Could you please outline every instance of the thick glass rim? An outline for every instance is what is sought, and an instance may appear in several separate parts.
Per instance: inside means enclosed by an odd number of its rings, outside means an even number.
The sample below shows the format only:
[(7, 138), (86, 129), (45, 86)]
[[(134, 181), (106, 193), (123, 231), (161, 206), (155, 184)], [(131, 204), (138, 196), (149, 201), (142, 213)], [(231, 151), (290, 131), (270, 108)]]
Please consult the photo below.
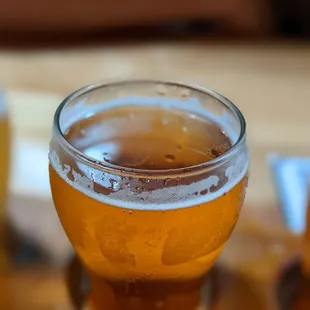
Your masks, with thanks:
[[(53, 130), (53, 135), (56, 134), (57, 142), (72, 156), (82, 163), (95, 169), (121, 175), (146, 176), (166, 177), (173, 175), (182, 175), (195, 172), (196, 171), (209, 170), (225, 164), (242, 148), (245, 142), (246, 126), (246, 122), (239, 108), (228, 99), (222, 95), (210, 89), (199, 86), (188, 84), (181, 82), (177, 82), (161, 80), (143, 79), (131, 79), (129, 80), (120, 80), (111, 82), (92, 84), (87, 85), (75, 91), (66, 97), (59, 105), (54, 115)], [(240, 126), (240, 133), (237, 140), (228, 151), (217, 157), (211, 160), (192, 166), (180, 168), (156, 170), (141, 169), (125, 167), (97, 160), (87, 155), (73, 146), (66, 138), (64, 133), (62, 132), (60, 122), (60, 117), (65, 107), (77, 98), (90, 92), (97, 89), (102, 89), (115, 86), (119, 87), (130, 84), (158, 84), (186, 88), (200, 93), (206, 95), (215, 99), (228, 108), (235, 116), (239, 122)]]

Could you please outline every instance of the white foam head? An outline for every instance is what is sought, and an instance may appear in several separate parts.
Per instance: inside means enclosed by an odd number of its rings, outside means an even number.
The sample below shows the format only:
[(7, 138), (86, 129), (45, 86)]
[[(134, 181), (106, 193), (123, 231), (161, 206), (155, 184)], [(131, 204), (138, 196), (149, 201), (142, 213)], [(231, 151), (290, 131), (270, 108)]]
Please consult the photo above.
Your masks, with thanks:
[[(247, 172), (249, 161), (247, 149), (245, 144), (226, 166), (220, 167), (213, 171), (205, 178), (190, 184), (167, 187), (163, 186), (150, 192), (146, 191), (133, 192), (130, 186), (124, 186), (124, 178), (118, 175), (93, 169), (80, 162), (76, 162), (80, 172), (73, 171), (72, 167), (65, 165), (64, 168), (55, 149), (51, 149), (49, 155), (50, 161), (55, 171), (70, 185), (84, 194), (100, 202), (122, 208), (145, 210), (166, 210), (182, 208), (194, 206), (214, 200), (231, 190), (234, 186), (240, 182)], [(229, 136), (233, 145), (237, 141), (239, 134), (233, 126), (233, 116), (228, 113), (224, 113), (220, 116), (211, 113), (203, 109), (196, 98), (191, 98), (186, 102), (174, 99), (154, 98), (123, 98), (101, 104), (87, 108), (82, 104), (75, 109), (71, 109), (72, 116), (69, 111), (63, 117), (65, 120), (62, 130), (65, 131), (76, 122), (90, 115), (110, 109), (116, 108), (122, 106), (144, 106), (148, 105), (158, 107), (164, 109), (172, 109), (181, 110), (202, 116), (220, 126), (225, 133)], [(217, 191), (212, 191), (212, 187), (217, 187), (220, 180), (219, 172), (223, 172), (228, 180), (223, 187), (219, 187)], [(111, 190), (108, 196), (94, 191), (94, 183)], [(140, 184), (135, 184), (136, 188), (145, 186), (145, 182)], [(67, 177), (70, 171), (73, 176), (73, 180)], [(140, 181), (136, 179), (136, 183)]]

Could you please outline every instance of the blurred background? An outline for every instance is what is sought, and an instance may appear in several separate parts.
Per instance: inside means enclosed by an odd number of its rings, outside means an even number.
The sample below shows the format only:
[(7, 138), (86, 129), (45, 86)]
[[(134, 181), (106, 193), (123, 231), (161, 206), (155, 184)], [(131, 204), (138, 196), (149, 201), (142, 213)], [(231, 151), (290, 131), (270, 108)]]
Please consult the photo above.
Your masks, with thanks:
[[(0, 216), (0, 309), (8, 310), (31, 309), (71, 309), (65, 282), (65, 274), (73, 254), (71, 247), (60, 225), (51, 200), (47, 166), (47, 155), (54, 110), (66, 95), (85, 84), (112, 79), (153, 78), (198, 84), (216, 90), (236, 103), (245, 115), (248, 125), (248, 142), (252, 160), (247, 198), (239, 224), (220, 260), (244, 280), (237, 282), (242, 293), (246, 288), (249, 304), (241, 307), (236, 292), (230, 294), (234, 300), (226, 310), (243, 309), (277, 309), (274, 291), (284, 265), (301, 252), (303, 228), (296, 234), (286, 227), (281, 211), (283, 204), (274, 175), (269, 170), (267, 159), (270, 154), (276, 153), (285, 156), (309, 156), (310, 110), (310, 2), (306, 0), (249, 0), (187, 1), (163, 0), (153, 1), (131, 0), (94, 0), (60, 1), (17, 0), (0, 2)], [(286, 177), (294, 179), (297, 174), (291, 171)]]

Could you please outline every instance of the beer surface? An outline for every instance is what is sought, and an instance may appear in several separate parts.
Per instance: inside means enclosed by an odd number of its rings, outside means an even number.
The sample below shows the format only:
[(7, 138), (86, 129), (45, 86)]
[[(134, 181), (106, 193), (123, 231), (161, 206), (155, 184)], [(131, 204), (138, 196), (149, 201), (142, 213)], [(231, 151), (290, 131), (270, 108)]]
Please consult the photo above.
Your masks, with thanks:
[[(50, 176), (53, 199), (62, 224), (72, 244), (90, 273), (93, 287), (93, 297), (94, 309), (157, 309), (159, 304), (161, 309), (195, 309), (199, 302), (202, 278), (214, 263), (236, 224), (243, 201), (246, 184), (245, 172), (230, 180), (224, 173), (217, 177), (218, 183), (225, 182), (225, 191), (217, 191), (217, 186), (199, 190), (199, 183), (204, 178), (193, 176), (188, 178), (182, 184), (182, 175), (179, 182), (170, 184), (169, 173), (179, 168), (187, 168), (207, 162), (228, 151), (231, 147), (230, 139), (217, 124), (196, 114), (180, 111), (147, 107), (122, 107), (91, 116), (70, 126), (65, 135), (67, 140), (78, 149), (98, 161), (131, 169), (164, 170), (167, 175), (164, 179), (145, 178), (140, 182), (147, 190), (143, 198), (152, 197), (158, 190), (160, 198), (169, 200), (180, 195), (189, 187), (191, 194), (185, 204), (174, 199), (159, 210), (155, 203), (150, 207), (145, 201), (137, 206), (132, 201), (130, 209), (125, 201), (131, 197), (126, 191), (123, 203), (109, 198), (118, 191), (114, 187), (116, 178), (109, 179), (110, 187), (102, 183), (103, 175), (84, 165), (57, 149), (57, 161), (51, 155)], [(125, 181), (134, 197), (140, 198), (140, 186), (131, 186), (137, 181), (134, 175)], [(93, 180), (93, 184), (71, 181), (76, 174), (84, 175)], [(245, 171), (248, 163), (244, 163)], [(215, 176), (211, 175), (211, 183)]]
[(230, 140), (220, 127), (209, 120), (197, 115), (186, 112), (144, 107), (122, 107), (102, 113), (76, 123), (68, 130), (66, 137), (74, 146), (88, 155), (100, 161), (123, 167), (139, 169), (156, 170), (184, 168), (201, 164), (217, 157), (228, 151), (231, 146)]

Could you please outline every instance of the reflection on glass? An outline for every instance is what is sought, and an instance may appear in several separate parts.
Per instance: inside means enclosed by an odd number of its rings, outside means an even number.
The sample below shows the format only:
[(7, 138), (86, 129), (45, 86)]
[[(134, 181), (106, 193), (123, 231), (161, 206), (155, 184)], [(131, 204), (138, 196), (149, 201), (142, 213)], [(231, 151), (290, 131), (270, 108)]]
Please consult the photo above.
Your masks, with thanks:
[(111, 309), (187, 309), (207, 309), (207, 299), (202, 294), (206, 275), (221, 252), (237, 221), (244, 197), (247, 180), (248, 156), (245, 140), (245, 122), (239, 110), (225, 98), (211, 91), (179, 84), (144, 81), (134, 81), (87, 87), (72, 94), (61, 104), (56, 113), (50, 150), (50, 179), (53, 198), (60, 220), (72, 244), (87, 270), (91, 280), (91, 293), (90, 306), (92, 310)]

